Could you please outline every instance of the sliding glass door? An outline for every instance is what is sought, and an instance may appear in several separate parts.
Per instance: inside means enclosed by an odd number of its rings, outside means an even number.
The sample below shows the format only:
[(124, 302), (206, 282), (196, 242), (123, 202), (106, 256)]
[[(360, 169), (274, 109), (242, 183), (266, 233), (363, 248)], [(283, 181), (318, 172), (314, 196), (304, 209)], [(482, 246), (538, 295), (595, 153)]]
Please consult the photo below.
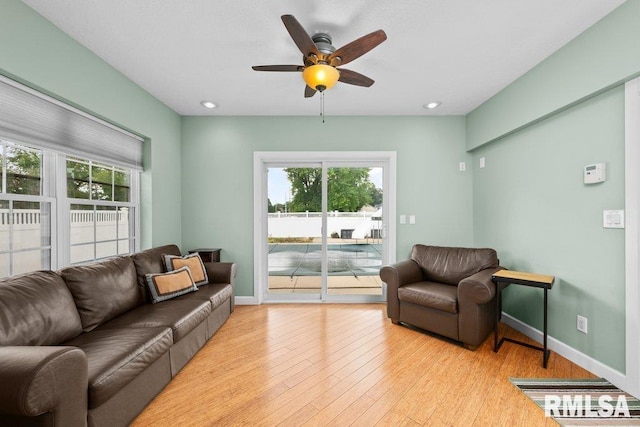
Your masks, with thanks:
[(388, 161), (353, 158), (349, 160), (322, 159), (314, 162), (294, 159), (262, 162), (264, 181), (261, 202), (266, 219), (257, 230), (262, 253), (258, 254), (258, 274), (262, 301), (384, 301), (385, 290), (379, 276), (380, 267), (390, 262), (387, 224), (389, 211), (385, 204), (392, 199), (389, 195)]
[[(304, 299), (310, 294), (320, 295), (322, 288), (322, 244), (323, 240), (321, 203), (322, 189), (321, 183), (322, 167), (306, 166), (268, 167), (268, 220), (267, 225), (268, 247), (268, 295), (301, 295)], [(294, 191), (296, 196), (294, 201)]]
[(379, 271), (382, 266), (384, 233), (382, 217), (383, 204), (383, 167), (328, 167), (327, 172), (328, 177), (327, 194), (327, 247), (326, 251), (327, 265), (327, 286), (326, 291), (328, 295), (367, 295), (382, 298), (383, 292)]

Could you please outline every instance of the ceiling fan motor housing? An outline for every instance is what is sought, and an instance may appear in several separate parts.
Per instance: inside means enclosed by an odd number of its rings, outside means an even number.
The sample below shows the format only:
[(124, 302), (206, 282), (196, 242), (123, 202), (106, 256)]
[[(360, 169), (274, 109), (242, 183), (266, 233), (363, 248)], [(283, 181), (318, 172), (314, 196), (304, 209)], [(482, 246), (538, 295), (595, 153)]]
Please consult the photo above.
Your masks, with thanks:
[[(312, 36), (312, 40), (316, 46), (318, 51), (322, 55), (318, 59), (320, 63), (327, 63), (326, 58), (328, 57), (336, 51), (336, 48), (332, 44), (332, 39), (328, 34), (324, 33), (318, 33)], [(305, 58), (306, 63), (307, 58)]]

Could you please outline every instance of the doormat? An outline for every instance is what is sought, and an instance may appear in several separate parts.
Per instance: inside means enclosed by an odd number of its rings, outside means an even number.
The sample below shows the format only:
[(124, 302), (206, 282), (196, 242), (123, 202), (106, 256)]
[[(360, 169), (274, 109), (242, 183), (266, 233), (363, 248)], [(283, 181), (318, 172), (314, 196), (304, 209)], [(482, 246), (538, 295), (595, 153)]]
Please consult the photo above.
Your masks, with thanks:
[(545, 415), (551, 417), (563, 426), (640, 426), (640, 401), (634, 397), (618, 388), (603, 378), (589, 379), (559, 379), (541, 378), (537, 379), (521, 378), (510, 378), (508, 379), (541, 408), (545, 411)]

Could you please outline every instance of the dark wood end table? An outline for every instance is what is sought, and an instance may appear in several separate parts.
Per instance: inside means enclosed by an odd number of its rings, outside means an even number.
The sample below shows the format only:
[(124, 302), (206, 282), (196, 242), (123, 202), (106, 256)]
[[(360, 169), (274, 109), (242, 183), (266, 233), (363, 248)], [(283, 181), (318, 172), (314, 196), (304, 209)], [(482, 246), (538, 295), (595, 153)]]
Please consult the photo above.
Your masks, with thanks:
[(220, 262), (220, 256), (221, 248), (200, 248), (198, 249), (189, 250), (189, 253), (198, 253), (200, 256), (203, 262)]

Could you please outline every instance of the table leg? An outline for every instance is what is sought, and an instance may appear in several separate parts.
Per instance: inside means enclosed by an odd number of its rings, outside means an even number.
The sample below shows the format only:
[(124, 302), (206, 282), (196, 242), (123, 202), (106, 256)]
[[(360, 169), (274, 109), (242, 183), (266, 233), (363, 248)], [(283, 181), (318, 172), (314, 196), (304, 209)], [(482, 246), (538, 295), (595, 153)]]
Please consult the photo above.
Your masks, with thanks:
[(547, 298), (548, 290), (545, 286), (544, 291), (544, 322), (543, 327), (544, 331), (543, 342), (543, 368), (547, 368), (547, 363), (549, 354), (547, 348), (547, 338), (548, 334), (547, 329), (548, 325), (547, 320)]
[(494, 352), (498, 352), (498, 331), (500, 318), (501, 304), (501, 299), (500, 284), (496, 281), (496, 305), (495, 314), (494, 339)]

